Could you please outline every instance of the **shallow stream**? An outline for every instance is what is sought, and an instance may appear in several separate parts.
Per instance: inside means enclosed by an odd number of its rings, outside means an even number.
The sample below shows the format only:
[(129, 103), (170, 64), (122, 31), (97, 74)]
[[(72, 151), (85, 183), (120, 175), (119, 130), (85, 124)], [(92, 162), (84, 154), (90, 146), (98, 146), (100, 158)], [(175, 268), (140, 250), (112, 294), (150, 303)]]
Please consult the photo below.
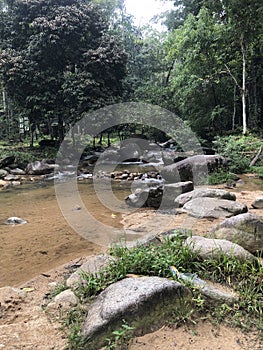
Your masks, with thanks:
[[(11, 188), (0, 192), (0, 287), (7, 285), (16, 286), (38, 275), (76, 258), (95, 254), (106, 250), (106, 246), (100, 245), (93, 236), (104, 234), (103, 226), (86, 224), (84, 236), (77, 233), (78, 230), (72, 228), (65, 219), (58, 205), (53, 182), (41, 182)], [(82, 206), (83, 204), (92, 216), (100, 223), (117, 231), (121, 231), (122, 226), (120, 222), (122, 218), (122, 212), (126, 211), (124, 199), (130, 192), (130, 185), (125, 182), (119, 182), (114, 185), (114, 194), (119, 201), (115, 210), (102, 204), (95, 193), (91, 180), (85, 180), (78, 183), (78, 189), (82, 200), (82, 204), (70, 201), (69, 206), (73, 216), (80, 217), (78, 222), (82, 222), (81, 215), (83, 215)], [(263, 180), (242, 176), (243, 184), (236, 187), (235, 191), (263, 191)], [(24, 225), (5, 225), (4, 221), (13, 215), (29, 221)]]

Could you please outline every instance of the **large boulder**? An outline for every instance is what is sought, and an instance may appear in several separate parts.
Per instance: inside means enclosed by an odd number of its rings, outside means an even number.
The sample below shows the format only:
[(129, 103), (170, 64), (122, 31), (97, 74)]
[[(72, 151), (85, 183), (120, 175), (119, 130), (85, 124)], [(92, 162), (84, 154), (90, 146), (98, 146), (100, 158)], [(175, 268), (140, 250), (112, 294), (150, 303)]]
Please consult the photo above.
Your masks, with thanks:
[(172, 184), (167, 184), (159, 186), (142, 189), (138, 189), (132, 194), (128, 196), (125, 200), (128, 205), (136, 207), (148, 207), (157, 208), (161, 207), (164, 208), (175, 207), (174, 203), (175, 199), (180, 193), (184, 193), (193, 190), (193, 183), (189, 181), (185, 182), (180, 182)]
[(211, 236), (216, 238), (225, 239), (238, 244), (251, 253), (255, 253), (263, 250), (263, 222), (262, 218), (254, 214), (249, 213), (245, 213), (229, 218), (225, 220), (221, 223), (213, 228), (210, 233)]
[(227, 164), (227, 160), (223, 157), (219, 155), (196, 155), (188, 158), (179, 162), (164, 167), (161, 172), (162, 177), (168, 182), (189, 181), (199, 182), (199, 181), (206, 177), (207, 174), (212, 172)]
[(202, 197), (206, 197), (223, 199), (235, 201), (237, 196), (233, 193), (220, 189), (211, 189), (199, 188), (201, 189), (196, 189), (190, 192), (180, 194), (175, 200), (175, 204), (177, 207), (181, 207), (185, 205), (184, 204), (193, 199)]
[(134, 330), (135, 334), (142, 334), (162, 326), (169, 315), (179, 308), (183, 298), (189, 298), (189, 290), (180, 283), (165, 278), (155, 277), (141, 277), (139, 278), (127, 278), (111, 285), (104, 290), (90, 307), (86, 320), (82, 329), (82, 337), (88, 341), (87, 348), (98, 349), (105, 345), (105, 339), (111, 335), (112, 331), (119, 329), (122, 325), (124, 319)]
[(252, 254), (239, 245), (231, 242), (225, 239), (212, 239), (199, 236), (193, 236), (187, 238), (184, 244), (187, 247), (194, 253), (196, 253), (203, 259), (212, 259), (219, 260), (223, 255), (227, 255), (229, 257), (234, 257), (242, 261), (252, 261), (256, 258)]
[(132, 162), (139, 161), (141, 156), (142, 156), (142, 151), (140, 147), (135, 143), (131, 143), (131, 142), (121, 147), (119, 151), (119, 156), (120, 156), (119, 160), (122, 162)]
[(246, 205), (233, 201), (222, 199), (205, 197), (201, 198), (197, 198), (193, 199), (188, 202), (183, 206), (182, 210), (186, 212), (192, 216), (199, 218), (226, 218), (243, 213), (246, 213), (248, 210)]
[(159, 208), (162, 201), (163, 191), (162, 186), (158, 186), (156, 187), (151, 187), (142, 189), (140, 188), (136, 189), (135, 192), (125, 198), (125, 202), (130, 206), (138, 208), (146, 207)]
[(45, 160), (41, 160), (43, 161), (36, 161), (28, 164), (26, 170), (27, 174), (32, 175), (43, 175), (52, 173), (56, 167), (56, 165), (54, 164), (50, 164)]
[(166, 208), (169, 207), (175, 207), (175, 198), (179, 196), (178, 195), (186, 193), (193, 191), (194, 187), (193, 182), (189, 181), (185, 181), (187, 182), (180, 182), (172, 184), (165, 184), (163, 190), (163, 196), (161, 206)]

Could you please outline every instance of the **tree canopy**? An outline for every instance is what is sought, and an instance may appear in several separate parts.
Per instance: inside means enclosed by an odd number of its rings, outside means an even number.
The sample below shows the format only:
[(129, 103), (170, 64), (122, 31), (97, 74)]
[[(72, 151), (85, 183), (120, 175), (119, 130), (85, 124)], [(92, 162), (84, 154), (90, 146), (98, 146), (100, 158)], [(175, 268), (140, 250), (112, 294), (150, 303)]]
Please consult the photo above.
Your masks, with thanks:
[(167, 33), (160, 33), (150, 28), (146, 31), (136, 27), (131, 16), (125, 12), (125, 0), (28, 0), (1, 0), (0, 8), (0, 80), (4, 97), (0, 109), (0, 114), (9, 120), (12, 115), (27, 119), (32, 131), (39, 125), (46, 125), (50, 135), (52, 131), (51, 125), (55, 123), (58, 127), (59, 138), (62, 139), (65, 128), (79, 120), (83, 113), (111, 104), (124, 101), (143, 101), (158, 105), (178, 114), (201, 136), (205, 138), (228, 131), (238, 131), (246, 134), (248, 130), (263, 130), (263, 26), (262, 22), (263, 6), (261, 0), (223, 0), (219, 2), (208, 0), (174, 0), (174, 9), (164, 15), (168, 29)]
[(0, 63), (1, 78), (8, 95), (21, 112), (28, 116), (31, 127), (35, 128), (38, 122), (49, 120), (50, 124), (54, 119), (58, 122), (60, 139), (62, 139), (64, 125), (80, 118), (82, 113), (90, 109), (95, 109), (117, 101), (122, 94), (122, 80), (125, 76), (126, 64), (126, 56), (119, 38), (109, 32), (109, 23), (96, 4), (89, 2), (82, 2), (74, 0), (34, 0), (28, 1), (16, 0), (8, 3), (8, 11), (2, 13), (1, 31), (2, 35)]

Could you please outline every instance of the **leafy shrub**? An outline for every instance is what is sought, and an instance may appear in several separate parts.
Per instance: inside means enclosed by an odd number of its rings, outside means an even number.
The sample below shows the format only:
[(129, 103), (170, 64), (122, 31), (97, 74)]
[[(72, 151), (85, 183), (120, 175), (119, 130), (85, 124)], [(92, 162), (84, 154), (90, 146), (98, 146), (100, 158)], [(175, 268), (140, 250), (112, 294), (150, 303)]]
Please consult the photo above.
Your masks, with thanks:
[(221, 137), (220, 136), (216, 136), (213, 142), (215, 148), (217, 152), (223, 156), (231, 159), (231, 162), (229, 166), (229, 171), (236, 173), (242, 173), (249, 170), (249, 165), (251, 161), (256, 154), (258, 150), (262, 145), (262, 140), (259, 138), (250, 134), (250, 135), (243, 136), (233, 135)]

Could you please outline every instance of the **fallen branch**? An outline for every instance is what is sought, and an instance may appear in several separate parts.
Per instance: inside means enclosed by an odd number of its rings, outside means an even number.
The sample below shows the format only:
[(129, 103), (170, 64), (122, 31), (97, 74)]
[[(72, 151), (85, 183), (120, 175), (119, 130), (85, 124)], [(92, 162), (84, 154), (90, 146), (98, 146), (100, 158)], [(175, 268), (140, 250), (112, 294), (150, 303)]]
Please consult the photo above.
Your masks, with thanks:
[(249, 166), (251, 167), (255, 165), (255, 164), (258, 160), (262, 152), (262, 145), (259, 149), (259, 150), (256, 155), (252, 160), (253, 161), (251, 161)]

